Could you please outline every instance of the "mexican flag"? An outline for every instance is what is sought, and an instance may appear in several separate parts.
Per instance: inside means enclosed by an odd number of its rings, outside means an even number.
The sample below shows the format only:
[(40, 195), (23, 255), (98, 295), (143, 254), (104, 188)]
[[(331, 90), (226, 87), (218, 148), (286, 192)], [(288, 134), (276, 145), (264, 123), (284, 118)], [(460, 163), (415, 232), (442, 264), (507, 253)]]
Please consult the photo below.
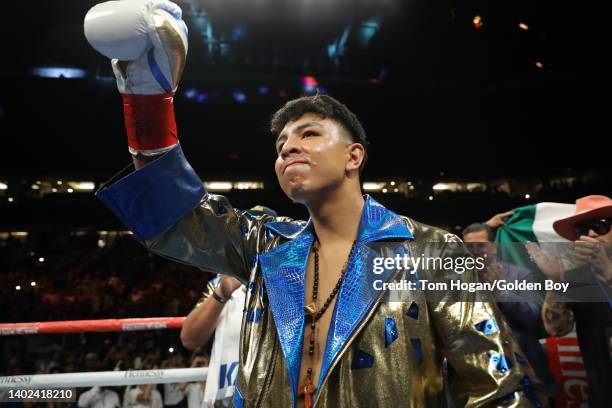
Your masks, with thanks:
[[(504, 220), (508, 225), (498, 227), (496, 235), (496, 242), (500, 243), (498, 250), (498, 255), (501, 260), (528, 267), (531, 263), (524, 247), (525, 242), (549, 243), (568, 243), (569, 241), (557, 234), (553, 228), (553, 221), (571, 216), (575, 213), (575, 204), (544, 202), (514, 209), (514, 214)], [(541, 248), (546, 252), (546, 245)]]

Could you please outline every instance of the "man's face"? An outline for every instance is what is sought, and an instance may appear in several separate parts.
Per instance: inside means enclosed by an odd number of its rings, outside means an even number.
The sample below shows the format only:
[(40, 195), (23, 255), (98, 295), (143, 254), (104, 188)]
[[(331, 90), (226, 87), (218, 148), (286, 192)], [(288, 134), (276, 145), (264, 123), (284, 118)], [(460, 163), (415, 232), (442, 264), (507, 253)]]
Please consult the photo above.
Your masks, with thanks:
[(483, 257), (486, 259), (485, 262), (490, 262), (495, 259), (496, 251), (497, 253), (495, 244), (490, 241), (488, 235), (487, 231), (483, 231), (471, 232), (464, 235), (463, 240), (466, 244), (471, 253), (476, 257)]
[(192, 363), (192, 367), (206, 367), (209, 365), (209, 361), (208, 357), (202, 356), (198, 356), (196, 357), (195, 357)]
[(276, 150), (278, 155), (275, 165), (275, 171), (281, 188), (292, 201), (303, 203), (314, 195), (337, 188), (344, 179), (348, 170), (355, 167), (355, 161), (351, 154), (351, 146), (356, 145), (351, 142), (350, 137), (342, 126), (330, 119), (323, 119), (314, 114), (308, 113), (294, 121), (288, 122), (280, 133), (276, 143)]
[(611, 219), (607, 218), (595, 218), (586, 221), (579, 224), (575, 226), (575, 231), (578, 236), (585, 235), (589, 237), (593, 238), (603, 243), (610, 244), (612, 243), (612, 228), (610, 228)]

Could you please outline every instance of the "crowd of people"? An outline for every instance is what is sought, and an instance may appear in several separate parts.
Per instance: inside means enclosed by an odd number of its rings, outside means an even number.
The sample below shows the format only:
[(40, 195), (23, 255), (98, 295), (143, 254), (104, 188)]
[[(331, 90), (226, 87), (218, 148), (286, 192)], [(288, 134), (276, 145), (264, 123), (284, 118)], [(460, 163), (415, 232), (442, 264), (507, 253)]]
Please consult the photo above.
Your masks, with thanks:
[[(43, 249), (29, 240), (9, 239), (0, 246), (3, 268), (0, 278), (0, 322), (5, 323), (141, 317), (170, 317), (187, 315), (201, 297), (208, 280), (213, 276), (193, 268), (180, 265), (150, 254), (130, 236), (117, 237), (112, 244), (103, 244), (95, 233), (85, 235), (61, 234)], [(9, 376), (16, 375), (187, 367), (192, 352), (182, 347), (177, 330), (161, 330), (114, 333), (80, 333), (19, 336), (0, 336), (0, 374)], [(173, 406), (178, 398), (186, 403), (196, 389), (190, 384), (173, 384), (167, 386), (90, 388), (78, 390), (78, 398), (72, 405), (81, 407), (148, 406)], [(204, 347), (191, 357), (199, 366), (208, 361), (209, 347)], [(53, 404), (30, 404), (25, 406), (53, 406)]]
[(67, 237), (61, 243), (42, 250), (30, 244), (14, 240), (9, 241), (0, 249), (5, 270), (0, 274), (0, 322), (8, 323), (17, 322), (70, 320), (111, 318), (183, 316), (191, 309), (211, 275), (198, 270), (171, 262), (150, 254), (130, 236), (118, 237), (114, 244), (105, 246), (104, 242), (88, 235)]

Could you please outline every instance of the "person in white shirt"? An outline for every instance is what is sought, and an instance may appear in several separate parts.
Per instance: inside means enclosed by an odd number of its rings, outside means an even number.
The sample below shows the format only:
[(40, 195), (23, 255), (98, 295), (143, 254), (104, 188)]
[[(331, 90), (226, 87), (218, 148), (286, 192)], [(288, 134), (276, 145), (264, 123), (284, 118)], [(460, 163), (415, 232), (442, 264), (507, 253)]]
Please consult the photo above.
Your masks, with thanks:
[[(169, 407), (182, 408), (187, 406), (187, 403), (185, 399), (185, 391), (180, 389), (181, 383), (169, 383), (163, 385), (163, 401), (165, 407)], [(170, 355), (162, 364), (161, 369), (173, 368), (180, 368), (185, 367), (183, 356), (179, 353), (175, 353)]]
[[(206, 381), (199, 381), (194, 383), (182, 383), (179, 387), (180, 390), (184, 391), (187, 399), (187, 408), (199, 408), (204, 407), (203, 400), (204, 402), (204, 393), (206, 385)], [(205, 350), (198, 349), (193, 354), (191, 367), (208, 367), (209, 363), (209, 355)]]
[(187, 408), (201, 408), (203, 404), (205, 387), (206, 382), (197, 382), (195, 383), (189, 383), (187, 387), (185, 392), (187, 397)]
[[(124, 404), (124, 408), (163, 408), (163, 403), (161, 393), (156, 388), (156, 384), (143, 384), (130, 389), (127, 389), (126, 392)], [(155, 370), (159, 369), (159, 366), (152, 363), (149, 359), (145, 359), (142, 365), (142, 370)]]
[(180, 389), (180, 383), (169, 383), (163, 385), (163, 392), (164, 396), (163, 401), (165, 407), (181, 407), (185, 406), (184, 402), (185, 398), (185, 392)]
[(78, 402), (78, 406), (81, 408), (120, 408), (121, 406), (119, 397), (117, 393), (109, 389), (102, 388), (98, 386), (94, 386), (94, 387), (80, 395)]
[(163, 404), (161, 394), (155, 388), (155, 384), (148, 384), (144, 385), (140, 385), (130, 390), (127, 395), (127, 402), (126, 406), (130, 408), (163, 408)]

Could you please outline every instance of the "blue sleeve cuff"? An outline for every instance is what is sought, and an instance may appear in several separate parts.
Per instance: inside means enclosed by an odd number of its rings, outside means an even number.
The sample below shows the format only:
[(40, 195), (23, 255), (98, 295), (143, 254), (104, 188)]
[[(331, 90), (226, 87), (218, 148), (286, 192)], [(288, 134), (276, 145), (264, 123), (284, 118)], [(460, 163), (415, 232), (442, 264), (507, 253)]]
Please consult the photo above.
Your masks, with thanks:
[(137, 171), (132, 171), (134, 166), (129, 166), (106, 183), (96, 192), (96, 196), (142, 241), (151, 239), (175, 224), (198, 205), (206, 193), (203, 184), (186, 159), (180, 146), (180, 144), (160, 157)]

